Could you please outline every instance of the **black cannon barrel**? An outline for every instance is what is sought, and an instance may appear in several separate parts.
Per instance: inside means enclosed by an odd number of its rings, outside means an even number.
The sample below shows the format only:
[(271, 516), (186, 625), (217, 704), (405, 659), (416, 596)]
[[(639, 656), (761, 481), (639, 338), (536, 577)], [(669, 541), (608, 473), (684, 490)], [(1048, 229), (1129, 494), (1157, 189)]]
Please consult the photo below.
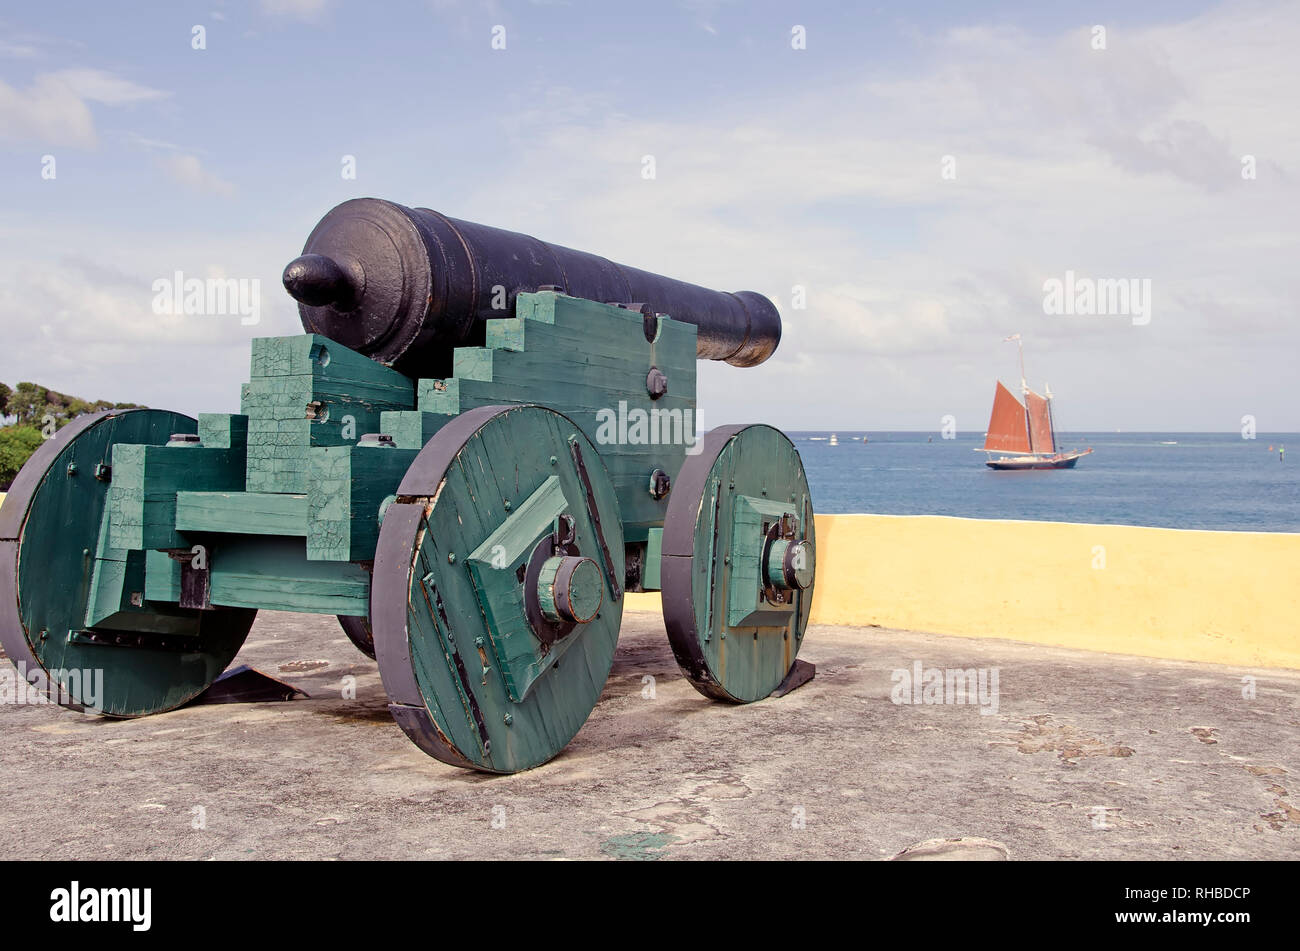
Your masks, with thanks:
[(650, 310), (697, 326), (697, 356), (741, 366), (759, 365), (775, 351), (781, 335), (780, 315), (769, 299), (755, 292), (720, 292), (616, 263), (596, 255), (544, 242), (530, 236), (447, 217), (429, 209), (409, 207), (365, 197), (344, 202), (325, 215), (308, 238), (302, 254), (284, 269), (284, 287), (298, 301), (302, 325), (415, 377), (447, 374), (453, 347), (483, 343), (485, 319), (512, 315), (516, 293), (552, 286), (571, 296), (603, 302), (647, 305)]

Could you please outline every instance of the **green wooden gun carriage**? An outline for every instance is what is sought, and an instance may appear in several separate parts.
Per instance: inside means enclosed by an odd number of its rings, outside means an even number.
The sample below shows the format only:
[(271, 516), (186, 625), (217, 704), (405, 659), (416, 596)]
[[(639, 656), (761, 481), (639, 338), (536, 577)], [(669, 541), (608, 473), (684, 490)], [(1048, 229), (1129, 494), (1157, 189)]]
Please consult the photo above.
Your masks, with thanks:
[[(709, 357), (748, 367), (766, 360), (780, 340), (780, 317), (761, 294), (715, 292), (520, 235), (374, 199), (358, 199), (327, 213), (283, 276), (308, 332), (299, 336), (256, 339), (239, 414), (184, 415), (158, 410), (113, 411), (75, 419), (41, 447), (20, 473), (0, 511), (0, 640), (28, 679), (65, 705), (118, 718), (176, 709), (203, 692), (234, 658), (260, 609), (335, 614), (354, 643), (377, 660), (395, 721), (425, 752), (454, 765), (504, 774), (537, 766), (563, 750), (593, 710), (611, 668), (626, 592), (660, 590), (674, 656), (691, 682), (709, 698), (754, 702), (791, 683), (811, 604), (814, 574), (814, 512), (800, 457), (783, 433), (764, 425), (722, 427), (695, 441), (696, 359)], [(102, 670), (102, 685), (92, 703), (70, 672)]]

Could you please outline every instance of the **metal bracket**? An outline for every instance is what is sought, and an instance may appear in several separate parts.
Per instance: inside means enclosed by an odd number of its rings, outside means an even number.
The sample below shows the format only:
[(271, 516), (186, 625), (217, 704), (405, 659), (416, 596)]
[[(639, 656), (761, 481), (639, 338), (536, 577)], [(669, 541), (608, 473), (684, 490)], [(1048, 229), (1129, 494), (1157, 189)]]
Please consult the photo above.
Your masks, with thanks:
[(759, 598), (779, 608), (790, 608), (794, 602), (793, 594), (787, 601), (786, 593), (768, 581), (766, 567), (774, 541), (782, 539), (795, 539), (798, 528), (798, 520), (793, 513), (785, 512), (767, 529), (761, 557), (760, 578), (762, 585)]
[(68, 644), (134, 648), (159, 651), (192, 652), (204, 652), (209, 648), (194, 635), (161, 634), (149, 632), (117, 632), (97, 630), (71, 630), (68, 634)]
[(206, 550), (202, 568), (193, 567), (196, 553), (190, 549), (168, 550), (168, 556), (180, 563), (180, 593), (178, 605), (183, 608), (202, 610), (212, 610), (210, 601), (211, 575), (209, 560), (212, 554)]
[(768, 697), (775, 698), (783, 697), (814, 679), (815, 673), (815, 665), (804, 660), (796, 659), (794, 664), (780, 684)]
[(205, 690), (189, 703), (193, 705), (224, 703), (246, 703), (288, 701), (293, 700), (295, 696), (310, 697), (305, 691), (270, 676), (247, 665), (240, 665), (223, 673)]
[(603, 564), (615, 602), (621, 598), (623, 593), (621, 581), (616, 577), (613, 560), (601, 526), (599, 511), (591, 481), (586, 468), (577, 438), (570, 438), (570, 446), (576, 469), (585, 491), (587, 509), (593, 525), (602, 556)]

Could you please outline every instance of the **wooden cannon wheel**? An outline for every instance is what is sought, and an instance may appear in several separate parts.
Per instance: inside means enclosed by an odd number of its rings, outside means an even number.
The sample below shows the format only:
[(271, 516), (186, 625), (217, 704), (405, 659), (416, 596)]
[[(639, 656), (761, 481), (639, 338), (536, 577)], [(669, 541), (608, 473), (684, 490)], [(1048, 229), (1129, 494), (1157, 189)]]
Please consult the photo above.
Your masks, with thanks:
[(507, 774), (537, 766), (557, 755), (578, 732), (598, 700), (611, 666), (621, 620), (625, 557), (623, 533), (613, 484), (595, 447), (568, 417), (537, 405), (485, 406), (459, 415), (435, 434), (412, 463), (383, 519), (375, 561), (370, 614), (379, 666), (395, 720), (421, 749), (448, 764)]
[[(108, 499), (114, 444), (165, 444), (172, 433), (195, 433), (195, 420), (181, 414), (155, 410), (112, 410), (75, 419), (42, 445), (22, 469), (0, 509), (0, 642), (11, 660), (51, 699), (69, 708), (118, 717), (140, 716), (180, 707), (206, 689), (236, 655), (255, 619), (255, 609), (189, 610), (143, 600), (145, 553), (101, 546), (101, 523)], [(90, 626), (86, 624), (95, 561), (100, 560), (102, 571), (121, 572), (127, 586), (121, 608)], [(52, 690), (52, 681), (65, 686)]]
[(738, 425), (718, 428), (705, 435), (700, 453), (688, 456), (673, 486), (665, 522), (661, 563), (663, 615), (677, 662), (697, 690), (712, 698), (740, 703), (762, 700), (778, 687), (793, 666), (806, 628), (813, 595), (815, 533), (809, 489), (799, 454), (785, 434), (766, 425)]

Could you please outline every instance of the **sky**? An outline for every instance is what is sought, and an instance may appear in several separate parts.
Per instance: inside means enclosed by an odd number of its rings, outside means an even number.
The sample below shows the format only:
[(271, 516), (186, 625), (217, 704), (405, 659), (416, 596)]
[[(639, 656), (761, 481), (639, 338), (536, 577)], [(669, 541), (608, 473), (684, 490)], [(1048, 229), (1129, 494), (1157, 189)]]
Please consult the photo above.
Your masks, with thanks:
[[(372, 195), (518, 231), (710, 287), (766, 293), (782, 312), (785, 333), (777, 354), (757, 369), (702, 363), (698, 392), (703, 426), (764, 421), (789, 429), (939, 430), (950, 415), (960, 432), (984, 431), (996, 378), (1019, 384), (1013, 333), (1022, 334), (1029, 385), (1051, 384), (1058, 427), (1069, 430), (1236, 431), (1250, 415), (1261, 433), (1300, 431), (1300, 246), (1295, 219), (1300, 208), (1300, 4), (1284, 2), (897, 3), (725, 2), (245, 0), (108, 5), (49, 1), (0, 9), (0, 381), (33, 380), (62, 392), (190, 412), (236, 412), (252, 337), (300, 333), (296, 307), (278, 280), (320, 216), (344, 199)], [(156, 314), (154, 282), (175, 274), (261, 282), (259, 317)], [(1048, 287), (1122, 280), (1137, 293), (1123, 314), (1048, 313)]]

